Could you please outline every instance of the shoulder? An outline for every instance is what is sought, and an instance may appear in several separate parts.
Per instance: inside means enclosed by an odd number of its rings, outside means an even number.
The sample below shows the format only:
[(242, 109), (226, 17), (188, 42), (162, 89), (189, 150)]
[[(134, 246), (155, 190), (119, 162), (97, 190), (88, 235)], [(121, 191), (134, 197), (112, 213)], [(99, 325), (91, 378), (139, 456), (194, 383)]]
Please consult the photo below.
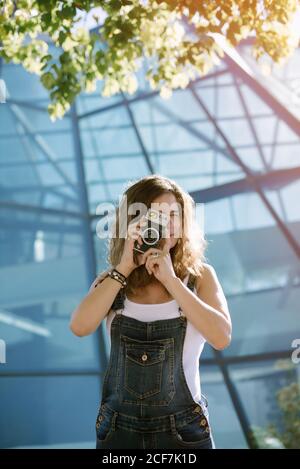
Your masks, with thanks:
[(203, 268), (202, 275), (197, 277), (195, 281), (196, 294), (202, 298), (206, 297), (207, 298), (212, 295), (220, 295), (224, 296), (223, 290), (218, 277), (217, 273), (215, 269), (212, 265), (207, 263), (203, 263)]
[(201, 299), (212, 306), (228, 314), (229, 314), (227, 301), (220, 282), (215, 269), (213, 266), (207, 263), (202, 264), (204, 268), (201, 276), (197, 277), (195, 284), (197, 295)]
[(203, 269), (204, 273), (208, 273), (211, 272), (209, 273), (215, 272), (215, 270), (213, 266), (211, 264), (203, 262), (205, 263), (203, 263), (204, 271)]
[(214, 268), (211, 264), (206, 263), (202, 263), (203, 267), (202, 275), (196, 277), (195, 284), (196, 290), (199, 291), (208, 283), (217, 280), (217, 274)]

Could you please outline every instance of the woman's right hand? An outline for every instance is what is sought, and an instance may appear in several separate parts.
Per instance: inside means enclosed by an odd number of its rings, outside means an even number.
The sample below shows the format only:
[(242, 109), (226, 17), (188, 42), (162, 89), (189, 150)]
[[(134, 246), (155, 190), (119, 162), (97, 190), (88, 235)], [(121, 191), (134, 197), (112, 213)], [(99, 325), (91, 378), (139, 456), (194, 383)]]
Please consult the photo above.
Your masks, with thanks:
[[(134, 244), (137, 239), (140, 246), (142, 243), (142, 239), (140, 235), (140, 230), (146, 223), (144, 217), (140, 217), (142, 218), (137, 222), (133, 222), (129, 224), (127, 232), (127, 238), (125, 239), (123, 253), (120, 262), (116, 268), (118, 270), (126, 276), (129, 276), (132, 271), (140, 265), (146, 262), (142, 260), (143, 254), (133, 251)], [(138, 264), (135, 263), (134, 256), (137, 260)]]

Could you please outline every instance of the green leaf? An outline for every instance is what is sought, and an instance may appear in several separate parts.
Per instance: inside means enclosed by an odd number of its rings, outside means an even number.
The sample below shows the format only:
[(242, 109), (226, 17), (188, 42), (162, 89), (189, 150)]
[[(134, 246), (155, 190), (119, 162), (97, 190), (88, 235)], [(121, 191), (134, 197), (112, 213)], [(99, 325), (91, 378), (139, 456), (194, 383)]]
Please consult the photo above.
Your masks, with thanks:
[(51, 72), (47, 72), (42, 75), (40, 79), (44, 87), (49, 90), (50, 89), (55, 85), (55, 79)]

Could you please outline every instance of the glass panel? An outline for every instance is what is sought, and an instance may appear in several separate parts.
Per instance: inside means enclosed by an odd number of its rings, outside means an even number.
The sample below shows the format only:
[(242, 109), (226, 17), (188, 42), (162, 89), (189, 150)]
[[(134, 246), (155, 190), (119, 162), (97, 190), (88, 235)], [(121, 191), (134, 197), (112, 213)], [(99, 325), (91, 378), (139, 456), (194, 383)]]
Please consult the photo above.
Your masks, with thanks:
[[(215, 267), (221, 278), (224, 289), (227, 294), (233, 294), (251, 292), (256, 292), (262, 289), (278, 287), (282, 287), (290, 282), (290, 277), (294, 278), (299, 267), (299, 263), (284, 235), (275, 225), (274, 221), (261, 203), (257, 195), (253, 194), (250, 196), (235, 196), (233, 205), (230, 200), (231, 212), (224, 212), (224, 222), (228, 223), (229, 216), (233, 217), (233, 222), (237, 225), (235, 230), (227, 233), (221, 233), (221, 219), (218, 226), (216, 221), (216, 208), (221, 202), (210, 203), (205, 206), (205, 229), (207, 236), (211, 241), (208, 247), (207, 256)], [(295, 226), (295, 239), (299, 238), (299, 228)], [(217, 226), (220, 233), (214, 233), (215, 226)]]
[(235, 449), (248, 447), (233, 405), (229, 395), (221, 373), (216, 366), (208, 366), (200, 365), (201, 381), (201, 392), (207, 397), (208, 401), (209, 418), (216, 447), (218, 449), (234, 448)]
[[(289, 360), (253, 362), (230, 366), (231, 373), (241, 397), (244, 408), (256, 437), (259, 447), (264, 448), (299, 448), (299, 396), (300, 374), (300, 366), (293, 365), (290, 359)], [(275, 426), (272, 432), (270, 426)]]
[[(175, 179), (187, 191), (205, 203), (205, 232), (209, 242), (207, 254), (208, 262), (214, 266), (228, 301), (233, 323), (233, 342), (221, 355), (236, 384), (250, 422), (260, 428), (258, 436), (261, 442), (263, 428), (269, 423), (283, 424), (275, 392), (283, 389), (288, 404), (293, 388), (284, 388), (299, 382), (299, 368), (291, 372), (277, 368), (276, 361), (249, 362), (256, 354), (256, 360), (268, 359), (273, 353), (287, 357), (293, 339), (299, 336), (299, 261), (283, 233), (256, 193), (244, 191), (245, 172), (235, 162), (217, 129), (218, 125), (243, 162), (254, 171), (262, 172), (298, 166), (299, 137), (250, 87), (232, 74), (224, 62), (210, 73), (226, 70), (219, 76), (198, 78), (194, 85), (199, 98), (210, 111), (211, 121), (189, 89), (175, 91), (169, 100), (164, 100), (150, 89), (140, 70), (139, 79), (150, 96), (127, 95), (132, 116), (120, 94), (104, 99), (100, 94), (103, 83), (98, 81), (96, 93), (83, 93), (76, 100), (80, 136), (69, 114), (53, 123), (47, 114), (48, 95), (35, 75), (25, 72), (21, 66), (2, 64), (1, 77), (5, 80), (10, 98), (0, 108), (0, 165), (1, 205), (0, 230), (1, 338), (6, 344), (6, 364), (1, 366), (0, 409), (1, 421), (0, 446), (45, 445), (94, 445), (94, 425), (99, 396), (99, 378), (109, 355), (109, 341), (102, 328), (90, 336), (78, 339), (69, 329), (70, 315), (88, 290), (95, 274), (94, 261), (97, 273), (107, 268), (107, 239), (99, 240), (95, 233), (96, 217), (90, 223), (85, 214), (85, 193), (79, 177), (84, 179), (91, 215), (102, 201), (117, 201), (130, 180), (149, 174), (144, 149), (156, 172)], [(247, 446), (237, 415), (236, 403), (232, 403), (222, 374), (217, 366), (215, 351), (206, 343), (200, 361), (202, 391), (207, 395), (216, 445), (220, 448), (243, 448)], [(295, 173), (290, 184), (286, 182), (275, 191), (270, 188), (266, 195), (297, 242), (299, 238), (299, 186)], [(273, 70), (272, 78), (296, 99), (298, 54), (281, 71)], [(292, 445), (283, 436), (273, 444)], [(295, 114), (297, 99), (286, 104)], [(92, 229), (93, 247), (86, 231)], [(90, 111), (97, 111), (89, 117), (79, 116)], [(51, 53), (57, 54), (57, 50), (50, 46)], [(247, 48), (241, 50), (247, 57)]]
[(247, 355), (265, 353), (276, 351), (287, 351), (291, 349), (292, 342), (296, 337), (300, 337), (300, 316), (299, 311), (300, 293), (300, 289), (291, 285), (285, 289), (276, 289), (267, 291), (254, 292), (247, 295), (228, 298), (229, 307), (231, 314), (233, 326), (233, 337), (230, 346), (224, 350), (224, 355), (231, 356)]
[(0, 448), (23, 447), (29, 446), (36, 447), (50, 445), (54, 447), (95, 447), (95, 427), (97, 412), (100, 403), (99, 398), (99, 378), (95, 376), (23, 376), (2, 379), (0, 389), (0, 412), (1, 416), (0, 443)]
[[(280, 192), (281, 197), (281, 201), (284, 206), (284, 210), (286, 217), (289, 222), (299, 222), (300, 218), (300, 204), (294, 202), (300, 200), (300, 180), (294, 182), (283, 188)], [(299, 223), (295, 224), (296, 225), (289, 224), (288, 227), (294, 235), (295, 239), (299, 239), (299, 235), (300, 231), (299, 227)]]
[(7, 344), (7, 364), (0, 368), (0, 372), (54, 369), (74, 369), (97, 370), (99, 365), (99, 358), (97, 333), (80, 339), (72, 334), (69, 328), (71, 314), (87, 292), (89, 285), (89, 270), (87, 266), (87, 245), (81, 221), (63, 216), (54, 216), (36, 213), (3, 210), (1, 214), (0, 233), (1, 238), (0, 251), (1, 265), (0, 269), (1, 297), (1, 308), (0, 317), (1, 337)]

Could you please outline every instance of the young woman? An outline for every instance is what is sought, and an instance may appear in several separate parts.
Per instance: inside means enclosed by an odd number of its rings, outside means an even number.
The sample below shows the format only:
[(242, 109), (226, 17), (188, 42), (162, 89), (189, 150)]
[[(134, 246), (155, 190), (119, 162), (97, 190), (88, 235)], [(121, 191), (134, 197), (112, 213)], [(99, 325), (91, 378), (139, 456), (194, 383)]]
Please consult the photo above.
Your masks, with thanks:
[[(199, 369), (199, 358), (206, 341), (217, 350), (225, 349), (231, 341), (231, 321), (226, 300), (214, 268), (205, 262), (204, 251), (207, 245), (202, 232), (197, 230), (193, 214), (194, 201), (181, 187), (172, 180), (159, 175), (150, 175), (130, 185), (124, 193), (128, 205), (139, 203), (148, 208), (158, 208), (168, 219), (166, 235), (156, 247), (151, 247), (143, 254), (133, 250), (135, 240), (142, 245), (141, 231), (145, 224), (145, 216), (136, 221), (136, 215), (127, 216), (125, 237), (115, 236), (110, 239), (109, 263), (112, 267), (98, 276), (93, 283), (88, 293), (73, 313), (70, 327), (75, 335), (84, 336), (94, 332), (106, 316), (107, 332), (111, 342), (110, 359), (103, 382), (102, 395), (96, 422), (97, 448), (142, 448), (146, 449), (187, 448), (215, 448), (209, 417), (207, 398), (201, 393)], [(116, 230), (113, 234), (118, 234), (122, 223), (120, 205), (116, 211)]]

